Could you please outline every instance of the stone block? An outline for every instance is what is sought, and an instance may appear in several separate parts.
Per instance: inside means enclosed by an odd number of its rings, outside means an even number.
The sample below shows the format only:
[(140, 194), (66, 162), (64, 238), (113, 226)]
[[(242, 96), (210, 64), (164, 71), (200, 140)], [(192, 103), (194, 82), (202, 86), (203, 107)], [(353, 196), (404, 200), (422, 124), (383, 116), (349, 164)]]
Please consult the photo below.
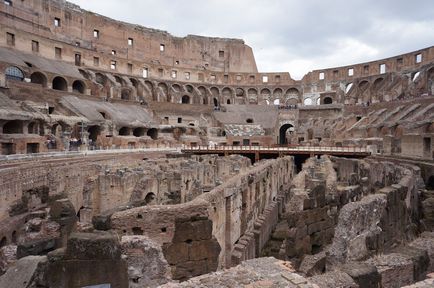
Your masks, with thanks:
[(207, 240), (211, 239), (212, 235), (212, 221), (207, 219), (207, 220), (190, 221), (178, 223), (175, 224), (175, 235), (172, 242), (183, 242), (189, 240), (196, 241), (203, 240)]
[(97, 231), (93, 233), (73, 233), (68, 240), (66, 252), (66, 257), (69, 259), (91, 260), (102, 259), (113, 259), (119, 257), (121, 253), (118, 240), (114, 235), (108, 232)]

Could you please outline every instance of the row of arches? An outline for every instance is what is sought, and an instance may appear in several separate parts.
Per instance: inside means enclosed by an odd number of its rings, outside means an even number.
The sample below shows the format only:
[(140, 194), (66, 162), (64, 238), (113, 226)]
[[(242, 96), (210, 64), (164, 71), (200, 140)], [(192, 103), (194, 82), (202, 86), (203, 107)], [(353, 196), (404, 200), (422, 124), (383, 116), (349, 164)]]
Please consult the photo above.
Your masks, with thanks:
[(158, 131), (156, 128), (152, 128), (138, 127), (134, 128), (126, 127), (121, 127), (118, 131), (118, 135), (121, 136), (131, 136), (131, 135), (136, 137), (149, 136), (151, 139), (156, 140), (158, 139)]
[(40, 134), (41, 130), (40, 127), (40, 123), (33, 121), (26, 123), (25, 121), (19, 120), (11, 120), (3, 123), (2, 128), (2, 130), (1, 130), (3, 134), (22, 134), (25, 132), (28, 134)]
[[(5, 69), (5, 73), (6, 79), (10, 80), (19, 81), (24, 81), (25, 75), (23, 71), (19, 68), (14, 66), (10, 66)], [(52, 89), (62, 91), (68, 91), (68, 81), (64, 77), (60, 76), (54, 76), (51, 82)], [(43, 87), (48, 87), (48, 78), (43, 72), (35, 71), (30, 76), (30, 82), (32, 83), (41, 85)], [(86, 85), (84, 81), (80, 80), (74, 80), (72, 83), (72, 91), (76, 93), (85, 94), (86, 90)]]

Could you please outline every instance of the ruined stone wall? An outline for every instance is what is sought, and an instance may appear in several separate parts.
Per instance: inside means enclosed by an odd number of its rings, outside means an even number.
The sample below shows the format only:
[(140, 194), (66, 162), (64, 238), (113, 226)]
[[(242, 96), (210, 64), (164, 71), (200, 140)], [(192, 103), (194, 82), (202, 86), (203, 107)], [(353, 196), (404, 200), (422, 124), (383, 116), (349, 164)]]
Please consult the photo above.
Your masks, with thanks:
[[(204, 273), (204, 263), (198, 261), (204, 257), (208, 259), (208, 272), (218, 267), (229, 267), (232, 263), (234, 249), (242, 255), (241, 259), (245, 259), (258, 256), (258, 252), (265, 243), (272, 228), (277, 222), (276, 208), (279, 195), (284, 192), (293, 174), (293, 161), (291, 157), (287, 157), (274, 160), (263, 161), (248, 170), (242, 171), (207, 193), (201, 195), (189, 202), (177, 205), (155, 206), (145, 206), (114, 213), (111, 219), (111, 228), (122, 234), (143, 234), (166, 246), (165, 256), (171, 266), (176, 279), (181, 279)], [(247, 236), (252, 244), (238, 247), (235, 243), (242, 243), (241, 238)], [(191, 248), (199, 244), (208, 246), (208, 250), (195, 251)], [(217, 242), (220, 249), (210, 248), (215, 246)], [(190, 235), (191, 228), (195, 232)], [(205, 256), (212, 251), (212, 255)], [(186, 269), (188, 265), (190, 270)]]

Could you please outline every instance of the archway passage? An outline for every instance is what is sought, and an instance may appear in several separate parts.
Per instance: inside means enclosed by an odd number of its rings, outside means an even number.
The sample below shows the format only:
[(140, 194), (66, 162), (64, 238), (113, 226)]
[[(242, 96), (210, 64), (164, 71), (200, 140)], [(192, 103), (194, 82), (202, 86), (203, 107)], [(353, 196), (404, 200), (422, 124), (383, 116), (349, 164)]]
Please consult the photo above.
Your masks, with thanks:
[(93, 144), (97, 141), (98, 136), (99, 136), (101, 131), (100, 126), (96, 125), (89, 127), (88, 131), (89, 133), (89, 139), (92, 140)]
[(182, 97), (182, 104), (190, 104), (190, 97), (186, 95)]
[(295, 127), (291, 124), (285, 124), (281, 126), (279, 130), (279, 144), (282, 145), (288, 144), (288, 140), (286, 136), (288, 130), (289, 130), (291, 134), (293, 131), (293, 127)]
[(43, 87), (47, 87), (47, 77), (43, 74), (39, 72), (35, 72), (31, 75), (30, 80), (31, 78), (31, 83), (39, 84), (43, 86)]
[(147, 131), (146, 135), (150, 137), (152, 138), (150, 139), (157, 140), (158, 138), (158, 130), (155, 128), (151, 128)]
[(150, 192), (146, 195), (145, 200), (145, 204), (147, 205), (151, 205), (155, 204), (156, 200), (155, 199), (156, 197), (154, 193), (152, 192)]
[(330, 97), (325, 97), (323, 101), (324, 104), (332, 104), (333, 102), (332, 98)]
[(81, 80), (77, 80), (73, 82), (73, 92), (83, 94), (85, 93), (85, 86), (84, 82), (80, 81)]
[(52, 88), (55, 90), (67, 91), (67, 83), (65, 79), (61, 77), (58, 76), (54, 78), (52, 84)]
[(19, 120), (11, 120), (13, 121), (6, 122), (3, 126), (3, 134), (22, 134), (23, 132), (23, 122)]

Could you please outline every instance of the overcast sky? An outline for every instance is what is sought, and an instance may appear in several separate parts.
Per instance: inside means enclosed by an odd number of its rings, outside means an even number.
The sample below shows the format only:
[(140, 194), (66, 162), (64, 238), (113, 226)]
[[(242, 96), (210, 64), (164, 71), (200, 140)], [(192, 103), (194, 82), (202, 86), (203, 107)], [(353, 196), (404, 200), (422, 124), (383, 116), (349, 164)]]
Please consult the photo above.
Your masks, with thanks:
[(185, 36), (189, 34), (243, 39), (253, 49), (259, 72), (289, 72), (293, 78), (298, 79), (311, 70), (359, 63), (384, 58), (434, 45), (434, 0), (359, 0), (355, 1), (341, 0), (204, 0), (71, 0), (83, 8), (115, 19), (167, 31), (176, 36)]

